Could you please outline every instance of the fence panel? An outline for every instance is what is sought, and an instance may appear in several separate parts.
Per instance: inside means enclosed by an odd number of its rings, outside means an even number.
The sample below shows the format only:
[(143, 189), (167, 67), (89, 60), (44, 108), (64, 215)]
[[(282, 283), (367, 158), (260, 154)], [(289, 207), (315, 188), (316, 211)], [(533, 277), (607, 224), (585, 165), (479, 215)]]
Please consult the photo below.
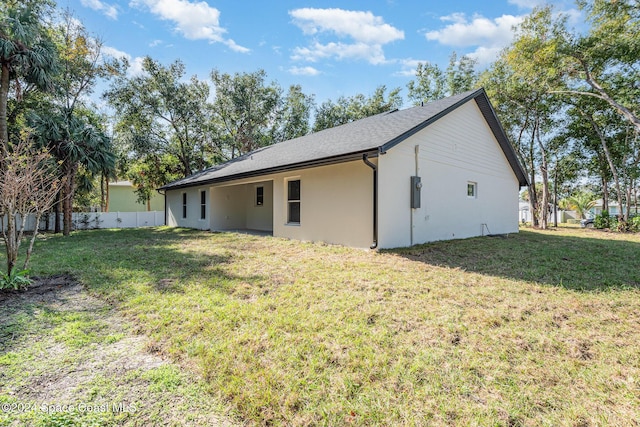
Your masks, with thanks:
[[(164, 222), (164, 211), (150, 211), (148, 212), (110, 212), (72, 213), (72, 219), (74, 230), (92, 229), (119, 228), (133, 228), (165, 225)], [(33, 231), (35, 228), (35, 216), (31, 215), (26, 219), (25, 231)], [(48, 231), (53, 231), (55, 228), (55, 214), (49, 214)], [(40, 222), (39, 231), (47, 231), (47, 221), (44, 216)], [(6, 230), (6, 216), (3, 223)]]

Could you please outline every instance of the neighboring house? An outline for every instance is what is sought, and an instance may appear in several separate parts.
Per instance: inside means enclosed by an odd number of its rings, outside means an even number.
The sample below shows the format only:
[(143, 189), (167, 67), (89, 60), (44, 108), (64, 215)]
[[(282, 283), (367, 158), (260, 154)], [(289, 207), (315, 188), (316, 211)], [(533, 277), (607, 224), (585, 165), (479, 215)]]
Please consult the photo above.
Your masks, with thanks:
[(518, 201), (520, 187), (527, 184), (527, 179), (483, 89), (478, 89), (418, 107), (384, 113), (263, 148), (162, 187), (166, 198), (167, 225), (216, 230), (261, 230), (277, 236), (308, 241), (321, 241), (355, 247), (398, 247), (439, 240), (518, 232)]
[[(604, 206), (603, 199), (598, 199), (593, 207), (587, 211), (586, 216), (588, 218), (594, 218), (598, 215), (602, 214), (603, 208)], [(617, 216), (621, 213), (618, 202), (613, 200), (609, 200), (608, 207), (608, 212), (610, 216)], [(637, 214), (637, 208), (631, 204), (631, 214)], [(626, 213), (627, 206), (623, 205), (622, 211)]]
[(108, 207), (108, 212), (140, 212), (149, 210), (152, 211), (164, 211), (164, 197), (155, 191), (149, 203), (139, 203), (135, 192), (135, 188), (130, 181), (115, 181), (108, 184), (109, 188)]

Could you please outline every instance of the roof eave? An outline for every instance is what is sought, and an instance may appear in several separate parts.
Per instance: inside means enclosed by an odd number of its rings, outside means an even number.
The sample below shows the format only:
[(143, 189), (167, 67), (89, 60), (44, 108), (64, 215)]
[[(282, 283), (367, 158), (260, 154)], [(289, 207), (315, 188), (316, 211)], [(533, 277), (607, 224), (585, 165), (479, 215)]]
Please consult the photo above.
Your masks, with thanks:
[(176, 183), (176, 185), (168, 184), (159, 188), (159, 190), (172, 190), (181, 189), (198, 186), (216, 184), (277, 173), (323, 166), (360, 160), (362, 159), (363, 154), (367, 154), (370, 158), (379, 156), (379, 149), (373, 149), (363, 150), (346, 154), (316, 159), (308, 161), (262, 169), (220, 177), (212, 178), (195, 182), (187, 182), (182, 184)]

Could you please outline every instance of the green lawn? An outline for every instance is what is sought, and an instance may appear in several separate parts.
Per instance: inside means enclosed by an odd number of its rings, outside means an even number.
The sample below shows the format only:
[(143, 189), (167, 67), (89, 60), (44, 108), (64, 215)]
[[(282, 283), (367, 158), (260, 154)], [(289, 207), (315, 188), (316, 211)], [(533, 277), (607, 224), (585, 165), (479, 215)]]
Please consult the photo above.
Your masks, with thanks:
[(172, 357), (191, 373), (199, 376), (249, 425), (540, 425), (559, 426), (632, 425), (640, 420), (640, 236), (576, 229), (543, 232), (526, 230), (506, 238), (490, 237), (429, 244), (409, 249), (375, 252), (266, 237), (163, 228), (153, 229), (78, 232), (67, 238), (50, 236), (36, 245), (32, 268), (33, 275), (72, 274), (102, 298), (116, 305), (151, 341), (150, 346)]

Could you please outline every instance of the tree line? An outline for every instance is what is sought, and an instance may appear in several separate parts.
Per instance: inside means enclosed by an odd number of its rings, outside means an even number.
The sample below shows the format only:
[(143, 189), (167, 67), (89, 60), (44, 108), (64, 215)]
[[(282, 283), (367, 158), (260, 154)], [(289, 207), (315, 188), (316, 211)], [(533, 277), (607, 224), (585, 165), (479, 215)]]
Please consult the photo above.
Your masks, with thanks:
[[(126, 178), (134, 183), (140, 202), (148, 202), (156, 187), (268, 145), (404, 106), (402, 88), (380, 84), (372, 94), (344, 96), (317, 104), (313, 95), (305, 93), (299, 84), (283, 88), (262, 70), (230, 74), (213, 68), (207, 79), (187, 75), (185, 66), (179, 59), (165, 65), (149, 57), (143, 58), (141, 74), (129, 75), (127, 58), (107, 58), (103, 53), (101, 40), (93, 35), (67, 10), (59, 10), (51, 0), (5, 0), (0, 6), (0, 214), (11, 216), (15, 213), (55, 211), (55, 230), (68, 235), (72, 228), (71, 216), (74, 206), (99, 205), (107, 211), (108, 181)], [(607, 204), (614, 199), (622, 209), (619, 223), (626, 224), (637, 201), (639, 165), (640, 42), (638, 38), (640, 7), (636, 1), (579, 0), (577, 4), (586, 18), (582, 32), (570, 29), (568, 18), (550, 6), (538, 7), (514, 30), (514, 40), (485, 70), (479, 70), (474, 59), (452, 53), (446, 69), (431, 63), (420, 63), (406, 89), (408, 103), (418, 105), (481, 86), (485, 88), (530, 180), (527, 192), (535, 226), (549, 226), (549, 206), (581, 200), (585, 194), (597, 195)], [(46, 184), (55, 194), (45, 204), (29, 200), (9, 200), (21, 194), (10, 188), (18, 173), (34, 167), (52, 178)], [(101, 111), (90, 101), (96, 94), (109, 104), (109, 112)], [(2, 236), (19, 235), (22, 224), (15, 221)], [(108, 89), (102, 94), (93, 93), (99, 81), (108, 81)], [(44, 183), (33, 181), (31, 194)], [(26, 159), (37, 159), (37, 164), (25, 164)]]

